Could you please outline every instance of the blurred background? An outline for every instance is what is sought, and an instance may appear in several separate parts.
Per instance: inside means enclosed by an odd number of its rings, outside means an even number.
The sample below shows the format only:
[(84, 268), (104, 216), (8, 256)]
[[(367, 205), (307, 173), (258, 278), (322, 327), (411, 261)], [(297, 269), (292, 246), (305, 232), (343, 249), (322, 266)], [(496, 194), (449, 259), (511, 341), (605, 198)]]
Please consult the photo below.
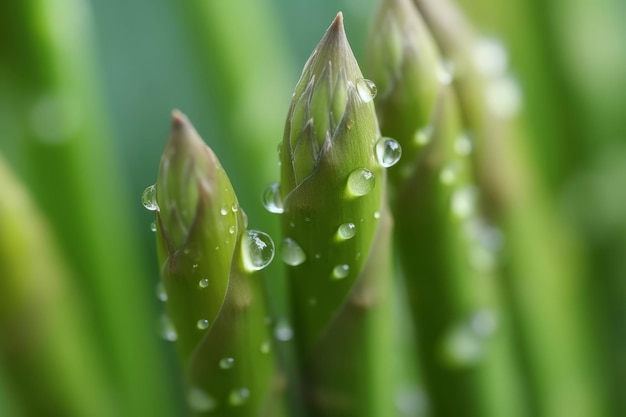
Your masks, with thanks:
[[(60, 307), (59, 317), (80, 317), (70, 332), (58, 332), (51, 317), (47, 336), (62, 343), (93, 344), (93, 357), (84, 360), (103, 372), (103, 386), (114, 385), (122, 415), (183, 415), (184, 405), (172, 346), (159, 337), (158, 324), (162, 308), (154, 290), (159, 276), (150, 224), (154, 216), (141, 206), (141, 191), (155, 181), (160, 157), (168, 135), (171, 109), (184, 111), (222, 162), (248, 215), (251, 226), (277, 236), (276, 218), (261, 209), (260, 194), (267, 183), (278, 180), (277, 146), (280, 141), (291, 95), (304, 63), (339, 9), (344, 13), (346, 31), (358, 60), (365, 62), (366, 39), (377, 0), (307, 1), (303, 0), (205, 1), (143, 0), (19, 0), (0, 3), (0, 160), (17, 184), (22, 182), (41, 224), (28, 235), (35, 241), (46, 238), (46, 253), (63, 265), (36, 270), (43, 276), (51, 272), (70, 295), (41, 294), (24, 305)], [(482, 35), (498, 39), (507, 47), (512, 74), (518, 79), (524, 101), (520, 117), (527, 129), (533, 170), (549, 192), (550, 201), (567, 224), (586, 257), (588, 287), (597, 316), (598, 337), (605, 352), (604, 365), (617, 415), (626, 415), (626, 251), (626, 2), (617, 0), (512, 0), (506, 1), (460, 0), (456, 2)], [(0, 294), (0, 328), (10, 330), (0, 335), (1, 352), (22, 351), (7, 340), (11, 334), (11, 290), (29, 300), (6, 276), (0, 276), (0, 286), (15, 287)], [(14, 374), (9, 363), (0, 368), (0, 416), (17, 416), (24, 400), (7, 387)], [(5, 221), (0, 230), (0, 274), (21, 270), (10, 255), (19, 248)], [(277, 314), (284, 314), (283, 288), (276, 267), (267, 276)], [(0, 184), (0, 200), (21, 202), (22, 196), (3, 180)], [(47, 258), (35, 251), (26, 258), (29, 275)], [(27, 386), (41, 375), (35, 370), (16, 384)], [(79, 360), (72, 376), (80, 382)], [(16, 214), (15, 223), (33, 221)]]

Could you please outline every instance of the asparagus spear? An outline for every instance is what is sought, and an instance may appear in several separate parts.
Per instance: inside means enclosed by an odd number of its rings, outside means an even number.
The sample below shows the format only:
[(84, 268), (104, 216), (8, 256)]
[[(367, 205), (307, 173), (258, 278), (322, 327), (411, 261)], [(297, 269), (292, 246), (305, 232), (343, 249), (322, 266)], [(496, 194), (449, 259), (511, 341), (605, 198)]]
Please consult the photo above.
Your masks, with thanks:
[(0, 367), (17, 407), (24, 416), (120, 416), (120, 404), (113, 394), (111, 382), (98, 359), (95, 336), (73, 282), (69, 269), (64, 263), (49, 227), (22, 184), (9, 169), (3, 158), (0, 158), (0, 188), (4, 193), (0, 205)]
[(300, 361), (307, 407), (314, 416), (348, 416), (391, 415), (390, 382), (391, 338), (388, 333), (388, 301), (390, 280), (389, 247), (391, 223), (385, 201), (385, 171), (377, 159), (375, 150), (379, 134), (372, 102), (376, 87), (363, 77), (345, 36), (342, 13), (339, 13), (310, 57), (296, 86), (289, 111), (281, 151), (282, 164), (280, 192), (283, 202), (281, 258), (287, 265), (296, 341)]
[(267, 315), (262, 282), (257, 271), (265, 267), (273, 259), (274, 247), (270, 237), (262, 232), (247, 230), (247, 219), (238, 202), (230, 181), (213, 152), (204, 143), (184, 115), (177, 111), (173, 113), (172, 132), (161, 161), (156, 189), (149, 188), (145, 197), (156, 211), (158, 255), (166, 298), (166, 309), (172, 328), (170, 338), (176, 340), (181, 362), (186, 374), (189, 405), (196, 414), (240, 416), (279, 416), (283, 411), (280, 395), (281, 377), (277, 370), (268, 328), (264, 320)]

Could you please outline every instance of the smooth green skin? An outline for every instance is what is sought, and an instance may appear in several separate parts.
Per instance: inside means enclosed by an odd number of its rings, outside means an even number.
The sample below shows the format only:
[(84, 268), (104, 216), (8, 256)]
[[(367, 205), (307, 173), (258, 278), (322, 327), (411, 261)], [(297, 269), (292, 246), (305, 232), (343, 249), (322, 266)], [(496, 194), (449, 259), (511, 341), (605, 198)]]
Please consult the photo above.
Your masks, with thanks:
[[(67, 261), (80, 296), (89, 300), (85, 314), (91, 333), (98, 338), (97, 353), (116, 389), (116, 400), (122, 401), (121, 413), (128, 415), (170, 416), (175, 413), (172, 398), (175, 391), (168, 387), (165, 369), (167, 362), (154, 328), (153, 288), (141, 264), (136, 225), (132, 225), (124, 202), (138, 204), (138, 196), (129, 196), (111, 155), (109, 135), (97, 88), (98, 81), (93, 63), (87, 4), (80, 0), (28, 0), (0, 2), (0, 16), (11, 16), (9, 23), (0, 26), (0, 109), (0, 129), (3, 133), (0, 146), (25, 182), (47, 219)], [(41, 136), (51, 136), (59, 143), (47, 143)]]
[(84, 319), (84, 303), (79, 299), (69, 270), (64, 263), (48, 226), (24, 187), (10, 171), (3, 158), (0, 158), (0, 186), (4, 197), (0, 202), (0, 318), (0, 364), (7, 387), (21, 416), (113, 416), (120, 415), (120, 405), (113, 395), (113, 388), (101, 363), (95, 353), (97, 342)]
[[(215, 408), (209, 412), (196, 412), (197, 415), (262, 416), (280, 416), (283, 412), (281, 377), (277, 372), (274, 348), (268, 354), (261, 351), (262, 344), (271, 340), (270, 331), (265, 321), (268, 313), (260, 274), (246, 271), (242, 262), (242, 241), (247, 234), (245, 217), (227, 175), (213, 153), (204, 143), (184, 116), (174, 112), (172, 134), (163, 155), (157, 185), (157, 242), (161, 276), (167, 296), (166, 309), (177, 335), (177, 345), (185, 375), (188, 390), (200, 389), (215, 401)], [(248, 389), (250, 394), (245, 403), (237, 406), (228, 403), (232, 391), (243, 388)], [(233, 369), (220, 369), (220, 361), (226, 358), (234, 359)], [(209, 321), (208, 329), (198, 329), (197, 322), (205, 319)], [(204, 289), (198, 284), (203, 279), (208, 279), (208, 286)]]
[[(455, 154), (454, 141), (462, 133), (457, 101), (451, 88), (441, 87), (437, 113), (433, 119), (434, 130), (432, 139), (415, 162), (415, 170), (410, 178), (398, 191), (395, 209), (396, 217), (396, 235), (413, 316), (417, 326), (418, 345), (433, 416), (531, 416), (525, 402), (524, 387), (520, 380), (521, 368), (515, 349), (510, 318), (495, 276), (492, 272), (475, 270), (469, 260), (476, 243), (467, 239), (467, 225), (451, 209), (453, 193), (462, 187), (472, 186), (471, 162), (468, 157)], [(446, 354), (446, 342), (456, 329), (463, 327), (473, 314), (482, 310), (490, 311), (497, 317), (498, 325), (495, 335), (483, 338), (484, 356), (476, 362), (464, 363)], [(440, 177), (442, 170), (453, 162), (458, 168), (457, 180), (452, 184), (444, 184)]]
[(455, 88), (458, 93), (466, 126), (475, 133), (474, 165), (478, 183), (483, 194), (488, 217), (502, 228), (506, 241), (502, 272), (508, 301), (513, 307), (514, 321), (522, 349), (524, 368), (530, 380), (534, 415), (551, 417), (580, 416), (605, 416), (608, 412), (607, 388), (601, 366), (600, 352), (591, 323), (595, 321), (581, 276), (584, 267), (581, 253), (572, 243), (568, 232), (552, 208), (540, 182), (534, 175), (532, 162), (528, 159), (521, 126), (495, 118), (485, 110), (483, 92), (484, 80), (472, 69), (470, 53), (474, 37), (472, 30), (453, 6), (445, 1), (415, 0), (447, 58), (451, 59), (463, 69), (455, 80)]
[[(357, 79), (362, 77), (345, 37), (339, 15), (310, 59), (296, 88), (287, 121), (282, 149), (281, 191), (283, 195), (284, 211), (282, 215), (283, 237), (293, 239), (304, 251), (307, 260), (297, 266), (286, 266), (291, 292), (293, 323), (301, 367), (305, 407), (311, 416), (358, 416), (393, 415), (393, 401), (391, 391), (391, 347), (389, 298), (391, 282), (389, 251), (390, 223), (384, 201), (386, 174), (375, 159), (374, 146), (379, 135), (372, 103), (363, 103), (354, 88)], [(305, 118), (293, 116), (313, 74), (320, 81), (330, 59), (334, 71), (343, 71), (352, 85), (347, 88), (345, 110), (317, 164), (307, 177), (301, 162), (307, 153), (294, 154), (292, 149), (298, 141), (293, 132), (303, 131)], [(352, 171), (364, 168), (370, 170), (376, 179), (373, 189), (364, 196), (352, 196), (347, 188), (348, 178)], [(332, 100), (316, 104), (310, 111), (324, 122), (336, 103)], [(357, 232), (353, 238), (341, 241), (337, 237), (337, 229), (343, 223), (355, 223)], [(349, 273), (344, 279), (332, 278), (333, 268), (344, 264), (349, 265)], [(333, 97), (340, 86), (335, 86), (328, 97)], [(312, 136), (308, 140), (318, 140), (319, 136)]]

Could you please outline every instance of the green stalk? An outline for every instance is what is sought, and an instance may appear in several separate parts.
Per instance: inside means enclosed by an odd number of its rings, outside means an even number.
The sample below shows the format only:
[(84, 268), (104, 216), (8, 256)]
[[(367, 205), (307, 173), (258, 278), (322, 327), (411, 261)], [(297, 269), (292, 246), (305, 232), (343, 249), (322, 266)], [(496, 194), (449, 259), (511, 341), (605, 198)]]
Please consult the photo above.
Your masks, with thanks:
[(523, 130), (514, 121), (498, 113), (502, 109), (489, 103), (486, 92), (500, 79), (483, 76), (474, 65), (471, 55), (476, 45), (476, 39), (469, 25), (451, 4), (445, 1), (415, 0), (447, 59), (453, 62), (456, 70), (454, 85), (459, 97), (465, 126), (473, 133), (475, 149), (473, 161), (486, 212), (490, 220), (501, 228), (506, 239), (501, 268), (508, 299), (513, 307), (514, 320), (522, 348), (524, 368), (529, 378), (536, 409), (533, 415), (554, 417), (565, 416), (604, 416), (607, 411), (606, 386), (600, 373), (598, 348), (593, 338), (592, 313), (580, 274), (584, 269), (578, 249), (572, 244), (570, 235), (552, 208), (541, 183), (533, 174), (533, 166), (528, 159)]
[(0, 187), (3, 191), (3, 197), (0, 201), (0, 328), (0, 364), (3, 376), (19, 410), (24, 416), (120, 416), (119, 403), (112, 394), (112, 387), (96, 354), (96, 342), (84, 316), (84, 306), (79, 298), (68, 268), (64, 263), (48, 226), (23, 186), (9, 169), (4, 160), (0, 157)]
[(247, 220), (224, 170), (211, 150), (206, 146), (188, 120), (180, 112), (174, 112), (171, 136), (162, 157), (156, 189), (156, 201), (146, 194), (148, 206), (157, 211), (157, 240), (162, 282), (164, 286), (168, 316), (172, 326), (170, 340), (175, 338), (187, 381), (189, 406), (196, 415), (263, 416), (280, 416), (284, 411), (281, 395), (281, 376), (277, 371), (269, 330), (265, 320), (267, 313), (262, 282), (257, 271), (266, 266), (273, 257), (274, 248), (271, 239), (265, 233), (246, 230)]
[(115, 381), (123, 412), (132, 415), (168, 416), (173, 414), (172, 390), (167, 387), (163, 353), (159, 350), (152, 317), (152, 290), (142, 265), (138, 241), (125, 204), (132, 204), (111, 151), (110, 140), (98, 90), (91, 38), (89, 8), (83, 0), (27, 0), (16, 2), (0, 2), (0, 16), (10, 16), (11, 23), (0, 26), (0, 106), (3, 110), (0, 129), (4, 132), (0, 146), (14, 164), (41, 209), (45, 212), (70, 269), (78, 292), (89, 301), (86, 314), (92, 323), (92, 330), (99, 338), (100, 360)]
[(372, 101), (375, 91), (371, 82), (364, 80), (345, 35), (340, 12), (309, 59), (296, 86), (287, 119), (281, 152), (282, 170), (280, 192), (285, 210), (282, 216), (283, 236), (281, 255), (286, 264), (291, 293), (294, 330), (302, 373), (305, 405), (312, 416), (369, 416), (392, 415), (391, 384), (392, 340), (390, 332), (390, 241), (391, 223), (385, 200), (385, 172), (375, 156), (375, 148), (379, 135)]
[(484, 262), (493, 256), (484, 239), (493, 237), (494, 231), (485, 225), (478, 206), (479, 193), (474, 180), (470, 158), (472, 142), (463, 128), (456, 96), (448, 84), (449, 76), (430, 32), (410, 0), (385, 0), (381, 4), (374, 22), (370, 47), (370, 61), (375, 82), (383, 87), (376, 100), (382, 133), (399, 141), (403, 149), (403, 161), (391, 170), (395, 194), (394, 204), (398, 243), (414, 320), (416, 324), (422, 365), (434, 416), (527, 416), (512, 337), (510, 319), (493, 272)]

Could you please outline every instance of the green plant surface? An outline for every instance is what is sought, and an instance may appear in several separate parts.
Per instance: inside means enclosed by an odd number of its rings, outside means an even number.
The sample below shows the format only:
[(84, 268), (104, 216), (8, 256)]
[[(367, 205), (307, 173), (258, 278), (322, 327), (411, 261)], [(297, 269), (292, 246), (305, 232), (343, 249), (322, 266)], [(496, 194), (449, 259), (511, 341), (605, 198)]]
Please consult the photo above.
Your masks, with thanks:
[(83, 301), (78, 297), (70, 271), (64, 263), (49, 227), (23, 185), (9, 169), (4, 159), (0, 157), (0, 186), (4, 197), (0, 202), (0, 287), (0, 360), (3, 366), (3, 375), (11, 394), (17, 399), (23, 415), (72, 416), (109, 416), (118, 414), (120, 405), (113, 395), (112, 387), (95, 352), (96, 341), (85, 318)]

